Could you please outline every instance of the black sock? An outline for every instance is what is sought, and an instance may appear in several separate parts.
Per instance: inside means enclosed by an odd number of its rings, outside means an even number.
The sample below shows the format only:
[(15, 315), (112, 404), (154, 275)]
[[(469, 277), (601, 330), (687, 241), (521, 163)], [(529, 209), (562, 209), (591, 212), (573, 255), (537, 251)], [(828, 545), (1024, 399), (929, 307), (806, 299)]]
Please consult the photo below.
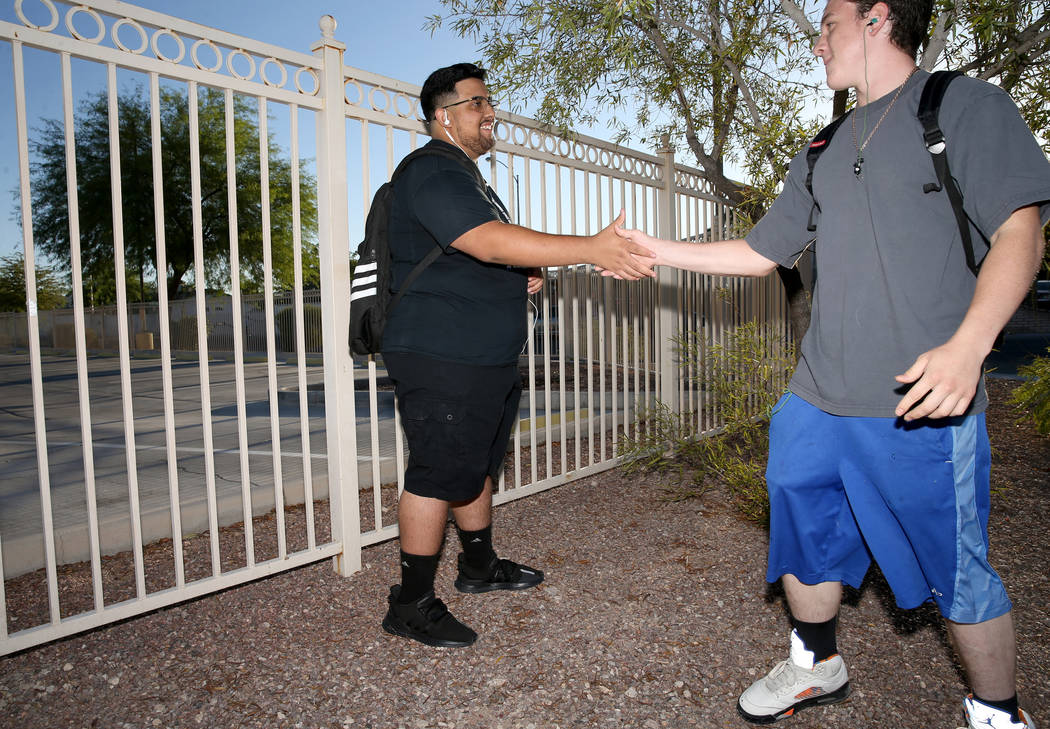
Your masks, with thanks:
[(408, 604), (414, 602), (424, 595), (433, 590), (435, 577), (439, 560), (439, 555), (415, 555), (400, 551), (401, 572), (402, 577), (400, 594), (398, 600), (401, 604)]
[(992, 701), (985, 699), (973, 694), (973, 699), (985, 705), (1002, 711), (1010, 714), (1012, 722), (1020, 723), (1018, 700), (1016, 694), (1008, 699), (997, 701)]
[(481, 570), (487, 568), (495, 555), (492, 545), (492, 524), (480, 530), (472, 531), (466, 531), (456, 527), (463, 550), (464, 559), (468, 566)]
[(811, 623), (802, 621), (792, 617), (791, 622), (793, 627), (801, 639), (807, 650), (814, 652), (814, 663), (822, 661), (838, 653), (836, 639), (837, 616), (827, 621), (819, 623)]

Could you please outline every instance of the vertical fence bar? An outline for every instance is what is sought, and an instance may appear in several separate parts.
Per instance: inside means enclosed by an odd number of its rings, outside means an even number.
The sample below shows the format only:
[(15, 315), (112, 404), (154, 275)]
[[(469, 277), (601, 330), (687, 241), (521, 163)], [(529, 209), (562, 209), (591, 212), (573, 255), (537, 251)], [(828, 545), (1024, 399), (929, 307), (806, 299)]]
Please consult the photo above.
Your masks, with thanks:
[(130, 372), (130, 347), (125, 269), (119, 128), (118, 94), (115, 63), (108, 63), (107, 67), (109, 140), (115, 281), (118, 314), (117, 319), (119, 356), (129, 500), (137, 596), (141, 599), (145, 594), (145, 587), (141, 519), (137, 473), (137, 460), (132, 387)]
[(281, 438), (276, 366), (275, 311), (273, 283), (273, 267), (270, 192), (268, 117), (268, 103), (265, 96), (258, 96), (261, 217), (263, 252), (265, 310), (267, 323), (266, 332), (268, 393), (270, 408), (270, 428), (274, 484), (274, 496), (278, 551), (278, 557), (283, 560), (287, 553), (285, 528), (284, 497)]
[[(251, 477), (247, 428), (246, 394), (244, 375), (244, 329), (240, 324), (243, 319), (243, 297), (241, 293), (239, 259), (239, 224), (237, 199), (235, 111), (233, 91), (227, 88), (224, 93), (227, 201), (227, 207), (230, 260), (231, 296), (231, 316), (233, 321), (234, 381), (237, 417), (238, 455), (241, 479), (240, 485), (242, 513), (246, 529), (250, 529), (252, 509), (251, 492)], [(254, 551), (246, 553), (251, 555), (250, 565), (254, 560)], [(257, 297), (252, 297), (254, 304)]]
[(164, 195), (164, 187), (159, 76), (155, 72), (150, 74), (150, 93), (152, 172), (154, 199), (154, 228), (156, 240), (156, 259), (158, 306), (158, 327), (160, 338), (165, 437), (171, 518), (173, 557), (177, 589), (185, 586), (185, 572), (182, 536), (181, 506), (176, 445), (172, 370), (171, 365), (170, 318), (166, 274), (167, 270)]
[[(587, 444), (588, 452), (587, 465), (593, 465), (595, 457), (594, 438), (594, 406), (595, 402), (594, 393), (594, 336), (593, 301), (592, 297), (593, 283), (590, 267), (586, 267), (581, 271), (586, 293), (584, 302), (585, 310), (584, 324), (586, 331), (586, 349), (585, 364), (587, 371), (587, 400), (589, 412), (587, 423)], [(591, 198), (591, 173), (585, 172), (583, 176), (584, 184), (584, 235), (590, 235), (592, 231), (591, 220), (592, 203)]]
[(314, 550), (316, 541), (312, 471), (312, 460), (309, 415), (308, 384), (306, 374), (306, 347), (305, 316), (303, 287), (301, 182), (300, 177), (298, 105), (292, 104), (290, 108), (290, 151), (291, 173), (292, 229), (294, 278), (294, 297), (296, 336), (295, 346), (297, 383), (299, 391), (299, 416), (305, 514), (308, 550)]
[[(671, 341), (676, 323), (677, 273), (668, 267), (662, 267), (658, 275), (658, 299), (659, 312), (656, 331), (657, 336), (656, 349), (661, 383), (659, 393), (660, 400), (675, 412), (679, 412), (678, 389)], [(658, 199), (658, 228), (660, 237), (671, 240), (675, 239), (677, 228), (675, 218), (675, 167), (673, 150), (670, 146), (669, 140), (665, 135), (663, 148), (659, 151), (662, 158), (663, 186), (657, 189)]]
[(94, 608), (100, 612), (104, 607), (97, 501), (89, 386), (85, 337), (80, 225), (73, 102), (70, 54), (62, 52), (61, 60), (67, 194), (67, 206), (70, 242), (70, 267), (73, 299), (78, 395), (84, 470), (85, 499), (87, 508), (89, 547)]
[(350, 286), (346, 152), (346, 134), (343, 56), (345, 45), (334, 39), (335, 20), (326, 14), (321, 21), (322, 38), (312, 48), (320, 63), (320, 87), (317, 94), (323, 99), (323, 107), (317, 118), (318, 148), (326, 151), (318, 156), (318, 235), (322, 298), (322, 321), (328, 469), (333, 541), (342, 545), (344, 551), (334, 559), (334, 567), (343, 577), (361, 569), (360, 517), (358, 499), (357, 442), (355, 425), (353, 364), (347, 346)]
[[(545, 434), (545, 475), (547, 479), (553, 477), (553, 425), (555, 419), (552, 410), (551, 377), (551, 363), (550, 298), (549, 294), (550, 278), (547, 268), (540, 268), (540, 274), (545, 280), (540, 296), (543, 329), (542, 338), (543, 345)], [(549, 231), (547, 197), (547, 162), (540, 161), (540, 184), (541, 196), (540, 203), (542, 226), (543, 231)]]
[[(199, 94), (197, 81), (189, 81), (188, 86), (188, 102), (190, 149), (192, 226), (193, 230), (195, 299), (197, 323), (198, 353), (203, 441), (212, 571), (213, 576), (218, 576), (221, 572), (213, 430), (211, 416), (211, 392), (208, 353), (204, 260), (199, 122)], [(252, 524), (249, 507), (245, 516), (245, 544), (249, 562), (254, 561), (253, 541), (250, 537)]]
[[(559, 402), (560, 430), (560, 474), (566, 475), (568, 471), (568, 435), (569, 431), (566, 382), (568, 361), (567, 361), (566, 318), (566, 288), (568, 284), (568, 266), (562, 266), (557, 269), (557, 302), (558, 319), (557, 323)], [(557, 225), (556, 231), (559, 235), (564, 234), (562, 180), (565, 167), (556, 165), (555, 202)]]
[(60, 612), (56, 570), (56, 557), (44, 411), (41, 355), (39, 339), (39, 322), (36, 295), (35, 266), (28, 143), (27, 113), (22, 42), (12, 41), (15, 94), (15, 109), (20, 181), (20, 209), (23, 237), (24, 267), (26, 294), (27, 337), (30, 352), (31, 380), (38, 473), (45, 555), (45, 564), (49, 604), (49, 614), (52, 625), (60, 621)]

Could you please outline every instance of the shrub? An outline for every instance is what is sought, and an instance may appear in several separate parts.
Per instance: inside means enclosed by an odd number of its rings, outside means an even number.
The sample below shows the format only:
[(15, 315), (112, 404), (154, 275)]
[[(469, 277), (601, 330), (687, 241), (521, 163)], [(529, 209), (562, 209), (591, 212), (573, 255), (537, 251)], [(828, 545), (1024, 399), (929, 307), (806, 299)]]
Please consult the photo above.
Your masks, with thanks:
[[(697, 432), (690, 418), (677, 416), (662, 402), (641, 416), (646, 428), (640, 428), (638, 437), (628, 440), (626, 451), (628, 470), (666, 472), (674, 470), (679, 474), (679, 485), (667, 488), (668, 498), (675, 500), (701, 497), (718, 481), (727, 487), (737, 506), (748, 519), (768, 523), (768, 502), (764, 474), (768, 450), (768, 421), (772, 408), (782, 393), (795, 360), (794, 347), (765, 333), (755, 320), (731, 330), (725, 341), (704, 348), (702, 343), (681, 338), (676, 342), (680, 359), (693, 371), (699, 372), (694, 381), (695, 387), (708, 391), (713, 411), (724, 425), (710, 435)], [(683, 482), (686, 473), (691, 474), (690, 483)]]
[[(1010, 403), (1020, 410), (1025, 411), (1019, 419), (1034, 422), (1037, 432), (1043, 435), (1050, 435), (1050, 356), (1040, 356), (1035, 358), (1031, 363), (1018, 368), (1018, 373), (1026, 378), (1025, 382), (1017, 387), (1011, 395)], [(1050, 346), (1046, 351), (1050, 355)]]

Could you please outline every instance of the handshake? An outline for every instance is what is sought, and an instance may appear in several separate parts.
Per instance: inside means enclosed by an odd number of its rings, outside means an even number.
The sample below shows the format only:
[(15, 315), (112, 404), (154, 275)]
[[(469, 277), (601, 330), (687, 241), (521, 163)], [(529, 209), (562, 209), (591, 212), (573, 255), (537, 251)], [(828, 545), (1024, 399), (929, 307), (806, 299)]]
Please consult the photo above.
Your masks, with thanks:
[(660, 264), (659, 249), (663, 242), (639, 230), (623, 228), (625, 213), (622, 209), (616, 219), (599, 233), (593, 236), (592, 253), (590, 262), (605, 276), (623, 280), (636, 280), (655, 276), (654, 267)]

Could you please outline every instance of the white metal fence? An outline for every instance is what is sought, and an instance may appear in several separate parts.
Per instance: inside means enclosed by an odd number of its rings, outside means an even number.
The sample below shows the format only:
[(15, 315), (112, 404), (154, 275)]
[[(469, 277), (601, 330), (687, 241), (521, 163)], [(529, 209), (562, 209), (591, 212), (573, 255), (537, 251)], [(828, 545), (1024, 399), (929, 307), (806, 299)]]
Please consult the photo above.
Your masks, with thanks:
[[(2, 332), (0, 438), (10, 467), (0, 492), (0, 655), (330, 556), (344, 576), (361, 568), (361, 547), (394, 537), (405, 450), (395, 410), (376, 361), (354, 363), (346, 349), (350, 256), (373, 192), (405, 153), (422, 142), (415, 86), (345, 66), (332, 19), (325, 17), (312, 55), (290, 51), (110, 0), (76, 3), (40, 0), (49, 20), (23, 23), (0, 23), (0, 38), (11, 51), (28, 311)], [(698, 372), (684, 372), (669, 341), (680, 331), (707, 343), (722, 341), (728, 328), (753, 317), (774, 334), (786, 336), (785, 307), (778, 283), (663, 272), (657, 281), (629, 283), (604, 279), (583, 267), (555, 269), (529, 315), (533, 333), (521, 363), (527, 386), (520, 424), (495, 501), (505, 502), (616, 466), (625, 440), (637, 434), (639, 412), (659, 398), (708, 431), (720, 425)], [(526, 118), (501, 112), (497, 149), (482, 167), (520, 224), (554, 233), (593, 234), (625, 208), (631, 225), (683, 240), (720, 239), (735, 221), (697, 172), (674, 164), (671, 152), (653, 156), (587, 138), (563, 141)], [(34, 236), (34, 164), (26, 57), (58, 59), (64, 141), (72, 311), (56, 314), (36, 310), (35, 266), (42, 255)], [(76, 137), (85, 91), (76, 84), (84, 67), (101, 79), (109, 133), (110, 219), (116, 305), (104, 312), (85, 306), (84, 210), (77, 201), (87, 173), (77, 166)], [(129, 83), (140, 88), (148, 119), (152, 208), (151, 268), (158, 302), (148, 305), (128, 303), (125, 202), (133, 191), (121, 185), (121, 99)], [(192, 237), (194, 299), (169, 301), (164, 273), (178, 254), (166, 212), (173, 186), (159, 117), (170, 94), (186, 100), (189, 218)], [(238, 165), (238, 119), (246, 99), (254, 111), (258, 164), (246, 182)], [(224, 178), (225, 241), (219, 266), (212, 248), (214, 190), (202, 191), (202, 180), (218, 169)], [(204, 131), (218, 97), (224, 135), (217, 149)], [(240, 289), (247, 276), (263, 293), (250, 302)], [(291, 279), (291, 295), (277, 294), (277, 275)], [(319, 280), (316, 300), (305, 297), (303, 281)], [(303, 221), (315, 200), (317, 229)], [(275, 216), (278, 185), (288, 204)], [(244, 214), (244, 195), (254, 194), (250, 215)], [(224, 289), (228, 296), (210, 297), (208, 287)]]

